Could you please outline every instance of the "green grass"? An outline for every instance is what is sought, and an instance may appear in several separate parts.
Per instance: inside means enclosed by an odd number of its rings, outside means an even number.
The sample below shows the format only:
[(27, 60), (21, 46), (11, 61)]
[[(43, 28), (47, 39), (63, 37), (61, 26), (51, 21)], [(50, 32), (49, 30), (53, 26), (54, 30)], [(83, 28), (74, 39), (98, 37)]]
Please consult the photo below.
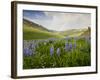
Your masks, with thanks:
[(65, 36), (72, 37), (77, 37), (82, 35), (80, 34), (83, 34), (86, 30), (88, 33), (87, 29), (73, 29), (69, 30), (61, 32), (59, 33)]
[(88, 29), (84, 28), (85, 29), (72, 29), (59, 32), (55, 31), (50, 31), (52, 30), (47, 29), (44, 27), (40, 25), (30, 21), (23, 19), (23, 39), (26, 40), (42, 39), (54, 38), (58, 38), (73, 37), (86, 36), (90, 36), (90, 30), (89, 26)]
[(55, 34), (53, 33), (41, 30), (31, 27), (27, 26), (29, 25), (24, 25), (23, 30), (23, 39), (26, 40), (38, 39), (42, 39), (53, 38), (64, 38), (64, 36)]
[[(75, 42), (73, 38), (72, 39), (66, 40), (59, 40), (46, 42), (46, 44), (43, 43), (45, 42), (40, 42), (36, 48), (35, 54), (31, 56), (24, 56), (23, 59), (23, 64), (24, 62), (23, 67), (24, 69), (28, 69), (41, 68), (50, 68), (65, 67), (70, 67), (85, 66), (89, 66), (91, 65), (90, 50), (91, 52), (90, 47), (91, 46), (89, 42), (88, 42), (84, 39), (80, 39), (76, 41), (76, 48), (72, 48), (74, 49), (67, 51), (63, 48), (65, 48), (65, 44), (66, 42), (74, 44)], [(53, 44), (54, 48), (54, 53), (51, 57), (50, 54), (50, 48)], [(61, 52), (60, 50), (60, 56), (58, 56), (56, 52), (57, 48), (60, 48)]]
[[(82, 30), (70, 30), (62, 32), (50, 32), (50, 31), (43, 28), (44, 27), (39, 26), (36, 24), (35, 23), (31, 24), (31, 23), (26, 21), (25, 23), (24, 21), (23, 30), (23, 40), (25, 40), (29, 42), (32, 40), (37, 40), (37, 41), (41, 39), (44, 40), (51, 38), (55, 38), (58, 40), (46, 42), (41, 42), (37, 44), (38, 46), (36, 47), (35, 54), (30, 56), (23, 56), (23, 69), (27, 69), (42, 68), (50, 68), (65, 67), (69, 67), (86, 66), (90, 66), (91, 64), (91, 57), (90, 59), (91, 55), (90, 53), (91, 49), (90, 51), (91, 46), (89, 42), (88, 42), (84, 39), (78, 39), (76, 42), (76, 48), (71, 49), (73, 50), (66, 51), (65, 48), (65, 43), (68, 43), (66, 42), (73, 44), (75, 43), (74, 39), (72, 38), (68, 40), (62, 40), (60, 39), (70, 36), (70, 37), (81, 36), (79, 35), (85, 36), (83, 35), (88, 36), (86, 35), (90, 36), (90, 32), (87, 30), (86, 32), (86, 29)], [(50, 50), (51, 46), (54, 46), (54, 53), (51, 57), (50, 54)], [(60, 48), (60, 56), (58, 56), (56, 51), (57, 51), (58, 48)], [(47, 44), (44, 44), (45, 43)]]

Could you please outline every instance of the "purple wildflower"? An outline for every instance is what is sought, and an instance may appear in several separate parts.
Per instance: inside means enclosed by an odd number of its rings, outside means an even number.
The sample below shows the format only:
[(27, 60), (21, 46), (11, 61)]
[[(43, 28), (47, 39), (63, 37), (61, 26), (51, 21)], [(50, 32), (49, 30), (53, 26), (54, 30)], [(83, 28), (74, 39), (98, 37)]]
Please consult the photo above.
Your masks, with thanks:
[(57, 55), (60, 56), (60, 48), (57, 48)]
[(53, 45), (50, 49), (50, 55), (52, 56), (54, 52), (54, 48)]
[(68, 51), (72, 49), (73, 47), (72, 43), (66, 43), (65, 46), (65, 50)]
[(73, 46), (73, 48), (76, 48), (76, 43), (74, 43)]
[(23, 50), (25, 56), (31, 56), (32, 54), (32, 50), (27, 48), (24, 48), (24, 52)]
[(65, 45), (65, 49), (66, 51), (69, 50), (69, 43), (66, 43)]
[(33, 44), (31, 43), (29, 47), (31, 49), (35, 48), (35, 44)]
[(73, 47), (71, 43), (69, 45), (69, 49), (70, 51)]

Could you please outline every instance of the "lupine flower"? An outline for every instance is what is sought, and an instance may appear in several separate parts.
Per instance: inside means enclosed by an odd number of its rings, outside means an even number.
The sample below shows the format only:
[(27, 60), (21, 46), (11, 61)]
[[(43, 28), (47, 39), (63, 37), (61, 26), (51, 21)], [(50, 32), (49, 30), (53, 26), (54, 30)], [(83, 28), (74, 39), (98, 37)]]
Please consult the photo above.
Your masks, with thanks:
[(24, 50), (23, 51), (25, 56), (31, 56), (32, 54), (32, 50), (28, 48), (24, 48)]
[(53, 45), (50, 49), (50, 55), (52, 56), (54, 52), (54, 48)]
[(66, 43), (65, 46), (65, 50), (68, 51), (72, 49), (73, 47), (74, 46), (70, 43)]
[(73, 47), (71, 43), (69, 45), (69, 49), (70, 51)]
[(60, 48), (57, 48), (57, 55), (60, 56)]
[(29, 49), (35, 54), (36, 44), (32, 43), (29, 45)]
[(31, 49), (35, 48), (35, 44), (33, 44), (31, 43), (29, 47)]
[(65, 49), (66, 51), (69, 50), (69, 43), (66, 43), (65, 45)]

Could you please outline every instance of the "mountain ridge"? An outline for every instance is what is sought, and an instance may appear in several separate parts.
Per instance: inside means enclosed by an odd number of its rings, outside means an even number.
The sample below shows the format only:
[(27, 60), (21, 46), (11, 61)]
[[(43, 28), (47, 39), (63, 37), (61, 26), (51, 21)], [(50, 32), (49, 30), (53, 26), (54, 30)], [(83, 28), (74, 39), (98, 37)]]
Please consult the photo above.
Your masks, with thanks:
[(28, 24), (30, 27), (34, 27), (40, 29), (47, 31), (49, 31), (49, 30), (43, 27), (43, 26), (33, 22), (28, 20), (24, 18), (23, 21), (24, 24)]
[(82, 37), (86, 36), (90, 36), (90, 30), (89, 32), (90, 28), (89, 27), (86, 29), (71, 29), (63, 31), (59, 31), (49, 30), (44, 27), (43, 26), (28, 20), (24, 19), (23, 18), (23, 22), (24, 28), (23, 26), (24, 30), (24, 39), (38, 39), (42, 38), (40, 39), (44, 38), (42, 39), (47, 38), (60, 38), (69, 37), (73, 37), (84, 36)]

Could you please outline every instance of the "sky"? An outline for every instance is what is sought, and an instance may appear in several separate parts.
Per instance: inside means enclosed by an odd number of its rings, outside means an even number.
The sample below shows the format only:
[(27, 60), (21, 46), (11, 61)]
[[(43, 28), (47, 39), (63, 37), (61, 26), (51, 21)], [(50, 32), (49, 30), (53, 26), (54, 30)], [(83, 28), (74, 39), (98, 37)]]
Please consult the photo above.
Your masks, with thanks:
[(56, 12), (52, 11), (54, 12), (48, 11), (41, 11), (27, 10), (23, 10), (23, 18), (31, 21), (41, 25), (46, 28), (50, 30), (61, 31), (62, 31), (70, 29), (77, 29), (91, 27), (91, 14), (89, 13), (76, 13), (62, 12)]

